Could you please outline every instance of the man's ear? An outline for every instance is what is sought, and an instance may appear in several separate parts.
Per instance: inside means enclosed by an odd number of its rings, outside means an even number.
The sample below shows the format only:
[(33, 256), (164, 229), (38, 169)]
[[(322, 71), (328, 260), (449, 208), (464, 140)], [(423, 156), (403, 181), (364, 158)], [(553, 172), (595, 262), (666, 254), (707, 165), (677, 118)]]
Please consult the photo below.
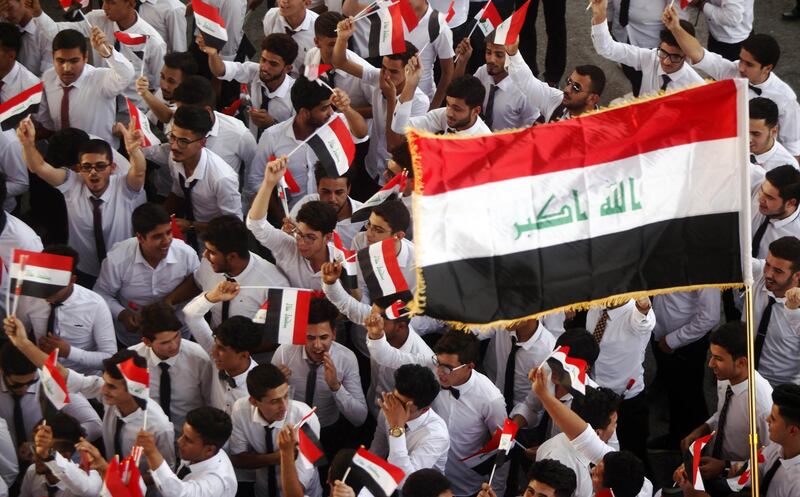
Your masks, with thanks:
[(406, 234), (404, 230), (403, 232), (402, 230), (394, 233), (393, 236), (398, 240), (400, 240), (404, 238)]

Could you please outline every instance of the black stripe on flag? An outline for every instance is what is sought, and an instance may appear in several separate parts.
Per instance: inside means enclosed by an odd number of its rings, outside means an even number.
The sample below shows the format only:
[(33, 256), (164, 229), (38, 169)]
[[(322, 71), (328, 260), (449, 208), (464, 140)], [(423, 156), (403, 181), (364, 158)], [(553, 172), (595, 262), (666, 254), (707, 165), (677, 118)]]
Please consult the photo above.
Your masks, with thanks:
[(279, 289), (269, 289), (267, 297), (269, 305), (264, 326), (264, 338), (273, 343), (277, 343), (278, 341), (279, 327), (281, 314), (283, 291)]
[[(28, 280), (24, 280), (22, 286), (22, 295), (40, 298), (48, 298), (65, 287), (57, 285), (36, 282)], [(12, 293), (13, 293), (17, 283), (17, 278), (12, 278), (10, 282), (10, 288)]]
[(380, 16), (376, 14), (369, 16), (370, 23), (370, 27), (368, 39), (368, 47), (369, 57), (378, 57), (380, 54), (380, 40), (382, 24)]
[(481, 323), (530, 315), (579, 302), (587, 302), (612, 296), (654, 289), (742, 282), (738, 212), (675, 219), (647, 225), (627, 231), (539, 249), (499, 256), (468, 259), (422, 267), (426, 291), (425, 314), (435, 318), (465, 322)]
[(26, 117), (37, 113), (39, 108), (39, 102), (28, 107), (21, 112), (7, 118), (0, 123), (0, 129), (3, 131), (12, 130), (16, 128), (21, 121)]
[(323, 141), (319, 134), (316, 134), (309, 139), (308, 144), (313, 151), (324, 168), (328, 177), (333, 178), (337, 178), (341, 176), (338, 171), (333, 157)]

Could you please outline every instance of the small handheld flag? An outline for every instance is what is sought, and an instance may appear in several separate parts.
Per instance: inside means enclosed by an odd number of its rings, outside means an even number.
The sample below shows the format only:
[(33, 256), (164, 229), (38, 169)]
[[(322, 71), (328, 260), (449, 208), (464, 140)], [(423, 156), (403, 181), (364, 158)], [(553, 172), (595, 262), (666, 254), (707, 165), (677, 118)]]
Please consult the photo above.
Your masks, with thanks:
[(408, 171), (403, 170), (400, 174), (396, 175), (377, 192), (359, 207), (351, 216), (351, 222), (362, 222), (367, 220), (372, 212), (372, 208), (383, 203), (387, 200), (394, 198), (400, 198), (406, 187)]
[(348, 483), (357, 493), (361, 488), (365, 487), (376, 497), (390, 497), (405, 477), (405, 471), (361, 447), (354, 454), (350, 468)]
[(688, 455), (691, 459), (690, 468), (684, 468), (692, 470), (689, 473), (694, 489), (701, 491), (705, 491), (703, 479), (700, 473), (700, 463), (703, 449), (714, 435), (714, 431), (706, 436), (700, 437), (693, 441), (689, 446)]
[(304, 345), (306, 341), (306, 332), (311, 294), (311, 290), (288, 288), (269, 288), (266, 300), (259, 309), (254, 317), (253, 322), (266, 325), (267, 338), (273, 342), (291, 345)]
[(42, 98), (43, 90), (43, 83), (40, 82), (33, 86), (10, 98), (6, 101), (0, 104), (0, 129), (3, 131), (14, 129), (22, 119), (37, 112)]
[(56, 409), (60, 410), (70, 402), (69, 396), (65, 380), (58, 370), (57, 365), (58, 349), (55, 349), (49, 354), (48, 358), (44, 363), (41, 369), (41, 382), (43, 391), (48, 400), (51, 402)]
[(395, 238), (391, 237), (387, 239), (360, 250), (357, 255), (358, 263), (372, 299), (409, 291), (409, 288), (398, 262), (395, 246)]
[(133, 356), (125, 361), (116, 365), (125, 380), (129, 393), (134, 396), (141, 407), (145, 410), (147, 401), (149, 398), (149, 373), (147, 367), (140, 367), (135, 364)]
[(530, 0), (528, 0), (508, 18), (504, 20), (501, 24), (497, 26), (495, 33), (494, 43), (501, 45), (509, 45), (516, 42), (523, 25), (530, 2)]
[(569, 391), (585, 394), (586, 382), (586, 374), (587, 364), (585, 360), (569, 357), (569, 352), (570, 348), (567, 346), (560, 346), (547, 357), (542, 366), (553, 374), (551, 377), (554, 384), (561, 385)]
[(224, 20), (221, 16), (218, 9), (209, 4), (199, 0), (192, 0), (192, 6), (197, 27), (202, 33), (205, 44), (218, 50), (222, 49), (228, 40), (228, 36)]
[(141, 132), (143, 137), (143, 147), (148, 147), (162, 143), (152, 131), (151, 132), (149, 121), (139, 109), (135, 106), (131, 100), (125, 97), (126, 102), (129, 113), (131, 119), (135, 119), (135, 129)]
[(355, 156), (355, 145), (348, 126), (340, 116), (336, 116), (323, 126), (322, 126), (309, 138), (308, 143), (325, 169), (328, 176), (336, 178), (346, 173)]
[(170, 215), (171, 231), (172, 237), (184, 241), (186, 240), (185, 235), (179, 227), (177, 223), (175, 214)]
[(298, 446), (299, 452), (298, 456), (301, 463), (308, 468), (326, 464), (326, 459), (320, 441), (309, 425), (305, 424), (298, 429)]
[(356, 257), (356, 251), (345, 248), (341, 239), (338, 233), (334, 230), (332, 242), (329, 245), (329, 250), (332, 251), (334, 260), (340, 261), (345, 274), (342, 275), (342, 283), (347, 288), (354, 289), (357, 285), (357, 271), (358, 265)]
[(21, 295), (42, 298), (46, 298), (66, 287), (70, 284), (72, 275), (73, 261), (72, 257), (15, 249), (13, 253), (12, 264), (9, 272), (11, 288), (15, 288), (19, 283)]

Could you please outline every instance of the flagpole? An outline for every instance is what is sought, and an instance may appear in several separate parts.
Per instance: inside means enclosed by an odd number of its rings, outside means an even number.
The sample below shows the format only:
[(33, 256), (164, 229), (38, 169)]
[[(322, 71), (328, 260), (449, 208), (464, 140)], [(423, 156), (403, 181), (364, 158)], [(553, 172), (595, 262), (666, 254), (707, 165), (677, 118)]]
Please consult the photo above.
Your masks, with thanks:
[(369, 17), (379, 12), (385, 8), (387, 8), (398, 4), (400, 2), (394, 2), (389, 4), (371, 12), (353, 18), (352, 22), (354, 23), (361, 20)]
[(359, 17), (366, 12), (373, 6), (377, 4), (378, 2), (377, 0), (373, 0), (373, 1), (360, 11), (354, 16), (353, 17), (354, 20)]
[(496, 470), (496, 464), (494, 464), (488, 481), (488, 484), (490, 487)]
[(752, 286), (746, 283), (745, 290), (745, 301), (747, 348), (748, 368), (748, 401), (749, 423), (749, 430), (751, 481), (752, 497), (759, 497), (758, 447), (757, 419), (756, 400), (755, 377), (755, 347), (753, 323), (753, 301)]
[(320, 130), (329, 124), (335, 117), (329, 120), (323, 125), (319, 127), (311, 134), (291, 151), (285, 156), (288, 158), (296, 152), (312, 138), (318, 134)]
[(341, 482), (344, 484), (351, 470), (351, 468), (349, 465), (342, 478)]
[(142, 57), (141, 64), (140, 73), (139, 77), (141, 78), (144, 75), (145, 63), (147, 52), (147, 48), (148, 44), (147, 43), (148, 38), (149, 37), (145, 36), (145, 44)]
[(19, 299), (22, 291), (22, 287), (25, 276), (26, 268), (27, 255), (20, 255), (20, 272), (17, 279), (17, 283), (15, 289), (15, 293), (11, 311), (11, 316), (16, 316), (16, 312), (18, 307)]
[(278, 187), (278, 196), (280, 200), (286, 216), (288, 218), (290, 218), (290, 211), (288, 205), (285, 188), (279, 184)]
[[(471, 39), (471, 37), (480, 22), (480, 20), (476, 19), (476, 21), (467, 36), (466, 39)], [(455, 58), (454, 59), (454, 64), (457, 62), (460, 54), (457, 54)], [(480, 11), (480, 16), (482, 16), (483, 12), (486, 8), (486, 6)], [(487, 5), (488, 7), (488, 3), (487, 1)]]

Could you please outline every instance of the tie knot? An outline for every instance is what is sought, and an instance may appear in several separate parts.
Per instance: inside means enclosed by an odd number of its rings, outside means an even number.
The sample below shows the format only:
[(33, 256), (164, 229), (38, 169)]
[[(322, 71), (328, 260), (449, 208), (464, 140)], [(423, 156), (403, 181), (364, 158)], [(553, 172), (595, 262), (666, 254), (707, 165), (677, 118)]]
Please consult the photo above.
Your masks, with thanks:
[(219, 371), (218, 376), (221, 381), (225, 382), (232, 388), (236, 388), (236, 382), (234, 378), (229, 375), (224, 371)]
[(170, 369), (170, 365), (168, 363), (164, 362), (160, 362), (159, 364), (159, 368), (163, 371), (166, 371)]
[(761, 95), (763, 90), (762, 89), (751, 84), (750, 86), (749, 84), (749, 89), (759, 96)]
[(92, 203), (94, 207), (98, 207), (104, 203), (104, 200), (94, 196), (90, 196), (89, 199), (91, 203)]
[(460, 392), (457, 388), (453, 387), (445, 387), (444, 389), (449, 391), (453, 397), (457, 400), (458, 400), (460, 396)]
[(225, 279), (229, 282), (236, 282), (236, 279), (228, 275), (225, 275)]
[(728, 384), (726, 391), (726, 398), (730, 397), (733, 395), (733, 391), (731, 386), (729, 385)]

